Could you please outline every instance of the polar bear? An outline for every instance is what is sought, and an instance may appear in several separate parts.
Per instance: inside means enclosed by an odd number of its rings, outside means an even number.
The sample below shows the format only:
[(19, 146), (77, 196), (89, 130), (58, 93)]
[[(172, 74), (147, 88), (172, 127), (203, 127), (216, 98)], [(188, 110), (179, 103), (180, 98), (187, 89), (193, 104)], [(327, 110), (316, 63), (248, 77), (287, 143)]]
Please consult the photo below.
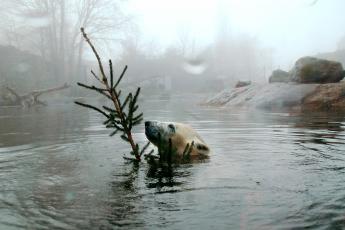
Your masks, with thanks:
[(180, 157), (184, 152), (187, 145), (190, 146), (190, 156), (194, 158), (197, 157), (207, 157), (210, 151), (208, 146), (192, 127), (186, 124), (173, 122), (145, 121), (145, 132), (146, 136), (150, 142), (156, 146), (160, 145), (167, 146), (169, 145), (169, 139), (171, 139), (171, 143), (172, 147)]

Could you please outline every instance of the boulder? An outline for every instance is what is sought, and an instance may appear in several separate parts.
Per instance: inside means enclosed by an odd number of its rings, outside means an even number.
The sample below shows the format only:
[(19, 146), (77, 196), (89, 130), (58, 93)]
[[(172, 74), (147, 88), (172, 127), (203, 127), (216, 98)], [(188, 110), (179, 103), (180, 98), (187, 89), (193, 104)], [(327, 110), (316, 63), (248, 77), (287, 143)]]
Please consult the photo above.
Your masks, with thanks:
[(302, 106), (303, 110), (308, 111), (345, 111), (345, 82), (340, 82), (342, 83), (322, 84), (318, 85), (315, 90), (304, 97), (302, 102)]
[(339, 62), (326, 60), (324, 59), (320, 59), (312, 57), (302, 57), (296, 61), (295, 65), (291, 71), (291, 75), (292, 81), (299, 83), (317, 83), (321, 84), (332, 83), (336, 83), (340, 81), (344, 78), (344, 71), (341, 63)]
[(291, 76), (288, 72), (278, 69), (273, 71), (271, 76), (269, 78), (269, 83), (284, 82), (286, 83), (291, 81)]

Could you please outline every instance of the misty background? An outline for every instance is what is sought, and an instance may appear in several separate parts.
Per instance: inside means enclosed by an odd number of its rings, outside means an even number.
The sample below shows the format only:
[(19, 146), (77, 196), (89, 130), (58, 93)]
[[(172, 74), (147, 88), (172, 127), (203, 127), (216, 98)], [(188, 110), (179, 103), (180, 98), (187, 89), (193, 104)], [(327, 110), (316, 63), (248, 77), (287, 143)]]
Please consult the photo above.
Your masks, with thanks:
[(199, 92), (212, 93), (232, 86), (239, 80), (249, 80), (255, 82), (266, 82), (272, 71), (278, 67), (288, 71), (299, 57), (308, 55), (332, 59), (345, 63), (345, 23), (343, 12), (345, 1), (339, 0), (265, 0), (258, 1), (242, 0), (195, 1), (113, 0), (0, 0), (0, 88), (8, 86), (22, 92), (60, 85), (67, 83), (74, 87), (60, 93), (67, 96), (86, 96), (87, 92), (75, 86), (78, 81), (92, 83), (93, 79), (90, 75), (90, 69), (97, 70), (94, 56), (80, 35), (80, 27), (84, 27), (101, 55), (105, 64), (110, 57), (115, 64), (115, 71), (118, 75), (126, 64), (129, 68), (124, 83), (130, 86), (143, 86), (144, 93)]

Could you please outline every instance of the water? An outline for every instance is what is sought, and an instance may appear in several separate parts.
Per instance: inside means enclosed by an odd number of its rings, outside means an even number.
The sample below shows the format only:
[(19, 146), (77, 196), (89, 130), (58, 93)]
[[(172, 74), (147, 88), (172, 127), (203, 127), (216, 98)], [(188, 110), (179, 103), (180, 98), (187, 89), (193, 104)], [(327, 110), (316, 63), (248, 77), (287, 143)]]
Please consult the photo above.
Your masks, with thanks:
[[(308, 228), (323, 229), (345, 229), (345, 114), (297, 114), (226, 110), (195, 106), (200, 97), (194, 95), (143, 100), (146, 119), (179, 121), (191, 124), (201, 135), (213, 150), (209, 161), (182, 165), (163, 172), (155, 171), (144, 162), (138, 166), (125, 162), (121, 157), (129, 152), (128, 146), (120, 141), (118, 137), (108, 137), (109, 130), (104, 129), (98, 114), (72, 104), (56, 105), (33, 109), (9, 108), (0, 110), (0, 229), (115, 229), (119, 228), (132, 229), (296, 229)], [(143, 126), (135, 129), (135, 138), (144, 144)]]

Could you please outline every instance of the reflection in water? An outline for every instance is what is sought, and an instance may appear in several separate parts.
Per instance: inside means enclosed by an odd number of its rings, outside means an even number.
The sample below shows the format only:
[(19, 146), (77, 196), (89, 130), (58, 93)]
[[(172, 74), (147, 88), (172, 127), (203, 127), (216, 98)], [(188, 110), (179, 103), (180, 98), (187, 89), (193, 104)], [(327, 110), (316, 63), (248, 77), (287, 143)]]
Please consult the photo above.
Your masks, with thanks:
[[(344, 120), (345, 114), (340, 114), (315, 113), (313, 114), (302, 114), (294, 126), (298, 129), (293, 134), (297, 137), (296, 144), (308, 151), (308, 155), (304, 156), (303, 164), (316, 164), (320, 161), (332, 163), (326, 168), (329, 169), (340, 170), (344, 169), (342, 159), (342, 152), (341, 147), (343, 146), (345, 137), (344, 135), (345, 125)], [(337, 155), (341, 153), (341, 156)]]
[[(319, 113), (314, 114), (301, 114), (300, 119), (296, 124), (295, 127), (300, 128), (304, 130), (295, 132), (296, 136), (301, 136), (305, 139), (300, 140), (301, 143), (310, 142), (317, 144), (342, 144), (342, 136), (345, 129), (344, 126), (344, 120), (345, 114), (335, 114)], [(306, 131), (303, 129), (307, 129)]]
[[(267, 113), (256, 111), (238, 111), (194, 106), (201, 98), (197, 95), (183, 95), (166, 98), (153, 98), (144, 102), (146, 120), (178, 121), (191, 124), (211, 148), (212, 152), (209, 160), (205, 162), (153, 167), (144, 162), (137, 165), (126, 163), (121, 156), (128, 153), (128, 146), (116, 137), (108, 137), (108, 131), (101, 124), (101, 119), (94, 113), (72, 105), (57, 106), (35, 109), (10, 108), (0, 110), (0, 229), (109, 229), (123, 227), (127, 229), (154, 229), (159, 228), (188, 229), (229, 229), (278, 229), (306, 228), (337, 229), (344, 228), (345, 192), (345, 146), (345, 114), (305, 114)], [(135, 137), (141, 142), (145, 142), (143, 127), (135, 130)]]
[(324, 130), (335, 131), (340, 132), (345, 130), (344, 125), (345, 118), (345, 114), (341, 113), (334, 113), (332, 114), (323, 112), (321, 113), (303, 113), (298, 116), (299, 119), (296, 123), (295, 127), (301, 128), (305, 128), (315, 130)]
[(140, 213), (140, 208), (138, 204), (140, 204), (140, 197), (138, 193), (137, 182), (139, 173), (139, 169), (140, 165), (137, 163), (126, 164), (123, 169), (126, 172), (116, 173), (113, 177), (113, 181), (110, 182), (110, 196), (105, 199), (104, 202), (107, 207), (108, 211), (107, 218), (108, 223), (112, 226), (134, 226), (139, 227), (143, 225), (142, 221), (140, 221), (140, 217), (138, 217)]
[(148, 180), (147, 183), (147, 187), (150, 188), (157, 188), (159, 192), (162, 188), (167, 187), (171, 187), (180, 185), (181, 183), (174, 181), (174, 173), (173, 166), (171, 165), (159, 165), (161, 166), (155, 165), (150, 165), (148, 169), (148, 171), (146, 175)]
[[(193, 166), (191, 165), (182, 165), (178, 166), (178, 165), (156, 164), (152, 164), (147, 167), (149, 168), (148, 169), (146, 175), (146, 184), (148, 188), (156, 188), (157, 192), (168, 191), (176, 191), (176, 188), (183, 185), (183, 181), (180, 179), (187, 179), (190, 175), (190, 171), (188, 171), (188, 168)], [(174, 188), (173, 190), (169, 190), (165, 188)]]
[(5, 147), (20, 146), (28, 144), (30, 145), (39, 142), (44, 142), (44, 141), (56, 143), (63, 143), (74, 139), (75, 138), (83, 138), (83, 135), (71, 136), (78, 131), (81, 135), (83, 132), (83, 128), (88, 125), (89, 120), (88, 113), (83, 112), (83, 116), (76, 116), (75, 111), (71, 111), (61, 106), (56, 106), (54, 107), (35, 107), (31, 109), (27, 109), (19, 107), (9, 107), (1, 108), (0, 113), (0, 146)]

